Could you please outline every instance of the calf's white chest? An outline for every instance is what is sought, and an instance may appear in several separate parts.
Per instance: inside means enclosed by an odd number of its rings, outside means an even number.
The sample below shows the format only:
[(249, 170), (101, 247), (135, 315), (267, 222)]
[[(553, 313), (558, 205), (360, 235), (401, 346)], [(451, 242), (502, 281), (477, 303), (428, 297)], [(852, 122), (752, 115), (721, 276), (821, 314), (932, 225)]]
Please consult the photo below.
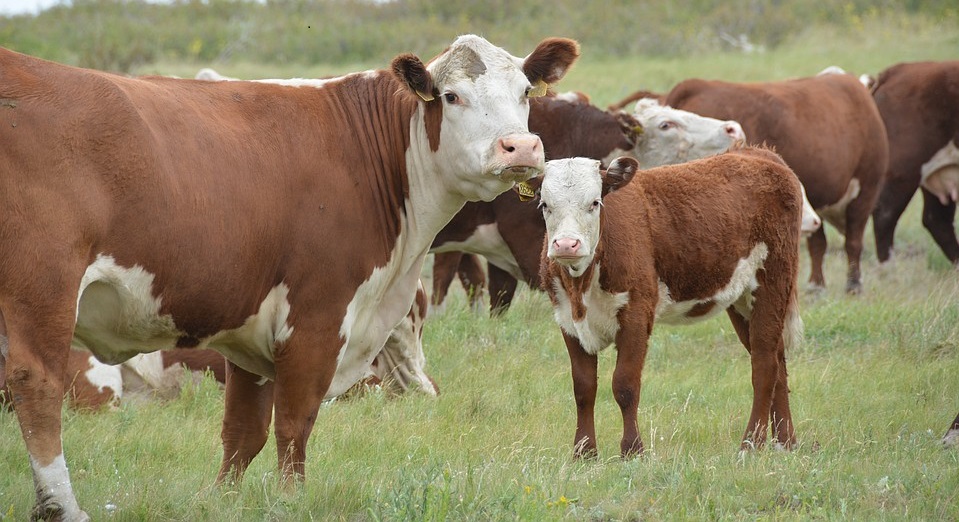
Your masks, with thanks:
[(578, 321), (573, 318), (573, 303), (558, 277), (553, 282), (557, 304), (554, 311), (555, 319), (564, 332), (578, 339), (586, 353), (596, 354), (614, 342), (619, 326), (617, 316), (619, 311), (628, 301), (628, 292), (614, 293), (608, 292), (602, 289), (599, 282), (601, 267), (597, 264), (593, 272), (593, 276), (587, 289), (582, 296), (585, 313), (584, 318)]

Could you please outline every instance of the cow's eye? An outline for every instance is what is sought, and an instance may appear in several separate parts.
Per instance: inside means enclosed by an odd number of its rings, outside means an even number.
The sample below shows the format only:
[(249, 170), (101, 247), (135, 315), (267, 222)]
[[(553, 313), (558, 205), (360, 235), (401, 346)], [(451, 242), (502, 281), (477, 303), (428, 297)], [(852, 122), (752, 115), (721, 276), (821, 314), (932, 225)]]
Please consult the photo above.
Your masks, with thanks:
[(659, 129), (665, 131), (675, 127), (675, 123), (671, 121), (662, 121), (658, 126)]
[(458, 101), (458, 97), (455, 93), (451, 92), (446, 92), (445, 94), (444, 92), (444, 97), (447, 103), (450, 104), (454, 104)]
[(601, 199), (597, 199), (592, 202), (592, 203), (590, 207), (590, 212), (597, 210), (601, 205)]

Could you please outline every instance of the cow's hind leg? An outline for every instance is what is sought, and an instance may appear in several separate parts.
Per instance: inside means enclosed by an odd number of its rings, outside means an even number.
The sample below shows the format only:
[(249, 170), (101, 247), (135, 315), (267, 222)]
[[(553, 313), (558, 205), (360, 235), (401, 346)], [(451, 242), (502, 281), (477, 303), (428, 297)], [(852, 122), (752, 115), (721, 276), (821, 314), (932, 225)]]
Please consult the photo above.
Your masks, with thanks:
[(948, 259), (954, 264), (959, 264), (959, 247), (954, 226), (954, 218), (956, 210), (956, 205), (953, 201), (947, 205), (942, 204), (939, 199), (926, 190), (921, 190), (923, 197), (923, 205), (922, 220), (923, 226), (927, 229)]
[(477, 313), (482, 311), (483, 305), (483, 295), (484, 291), (487, 286), (487, 278), (483, 268), (481, 260), (479, 256), (474, 254), (464, 254), (461, 259), (457, 270), (458, 276), (461, 283), (468, 296), (471, 310)]
[(431, 307), (431, 313), (441, 313), (445, 307), (444, 303), (448, 293), (450, 286), (457, 275), (459, 265), (465, 253), (459, 252), (446, 252), (433, 255)]
[(810, 257), (810, 266), (811, 270), (809, 280), (808, 291), (822, 291), (825, 287), (825, 281), (823, 271), (823, 266), (824, 258), (827, 247), (827, 242), (825, 232), (825, 225), (824, 225), (807, 238), (807, 245)]
[(252, 460), (262, 449), (268, 437), (273, 405), (273, 383), (259, 376), (242, 369), (227, 360), (225, 400), (225, 410), (221, 434), (223, 446), (223, 458), (217, 480), (218, 484), (229, 480), (238, 483)]
[[(15, 310), (5, 306), (3, 310), (8, 343), (6, 366), (6, 380), (30, 459), (36, 491), (36, 505), (31, 516), (35, 519), (75, 521), (90, 519), (80, 508), (75, 497), (64, 457), (61, 436), (61, 410), (64, 394), (64, 379), (74, 321), (74, 308), (36, 305), (21, 307)], [(48, 295), (48, 303), (75, 303), (75, 297), (64, 296), (57, 298)]]
[(488, 286), (490, 299), (490, 312), (492, 317), (496, 317), (506, 312), (510, 306), (518, 285), (518, 281), (506, 271), (499, 268), (487, 262), (488, 281), (489, 280)]

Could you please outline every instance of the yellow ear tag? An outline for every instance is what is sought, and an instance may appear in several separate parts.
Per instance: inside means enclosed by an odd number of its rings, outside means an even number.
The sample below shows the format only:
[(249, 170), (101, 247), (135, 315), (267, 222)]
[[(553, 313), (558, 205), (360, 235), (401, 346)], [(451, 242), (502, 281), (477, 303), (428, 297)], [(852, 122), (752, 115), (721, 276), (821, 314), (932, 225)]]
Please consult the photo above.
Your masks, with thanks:
[(529, 98), (545, 96), (547, 92), (548, 86), (546, 82), (541, 79), (536, 83), (533, 86), (528, 95)]
[(637, 125), (632, 128), (633, 132), (637, 134), (637, 135), (641, 135), (644, 133), (644, 129), (642, 125)]
[(434, 100), (434, 97), (430, 94), (419, 91), (416, 91), (416, 94), (425, 102), (429, 102)]
[(521, 202), (525, 202), (531, 200), (535, 197), (535, 193), (532, 187), (525, 181), (516, 184), (518, 194)]

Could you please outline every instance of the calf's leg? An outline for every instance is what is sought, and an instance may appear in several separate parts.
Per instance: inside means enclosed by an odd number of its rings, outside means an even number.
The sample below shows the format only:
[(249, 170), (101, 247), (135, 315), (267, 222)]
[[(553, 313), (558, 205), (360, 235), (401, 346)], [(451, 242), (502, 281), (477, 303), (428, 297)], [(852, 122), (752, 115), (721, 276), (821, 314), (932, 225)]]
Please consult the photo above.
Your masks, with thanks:
[(597, 389), (597, 373), (598, 361), (596, 355), (590, 354), (585, 351), (577, 339), (563, 332), (563, 336), (567, 347), (571, 363), (574, 397), (577, 410), (577, 425), (574, 440), (574, 456), (578, 458), (591, 458), (597, 456), (597, 450), (594, 420), (594, 408)]
[(617, 358), (612, 384), (613, 394), (621, 410), (623, 421), (623, 436), (621, 442), (621, 457), (626, 458), (642, 453), (644, 448), (638, 430), (637, 413), (641, 388), (641, 378), (647, 352), (651, 321), (633, 321), (623, 321), (616, 338)]

